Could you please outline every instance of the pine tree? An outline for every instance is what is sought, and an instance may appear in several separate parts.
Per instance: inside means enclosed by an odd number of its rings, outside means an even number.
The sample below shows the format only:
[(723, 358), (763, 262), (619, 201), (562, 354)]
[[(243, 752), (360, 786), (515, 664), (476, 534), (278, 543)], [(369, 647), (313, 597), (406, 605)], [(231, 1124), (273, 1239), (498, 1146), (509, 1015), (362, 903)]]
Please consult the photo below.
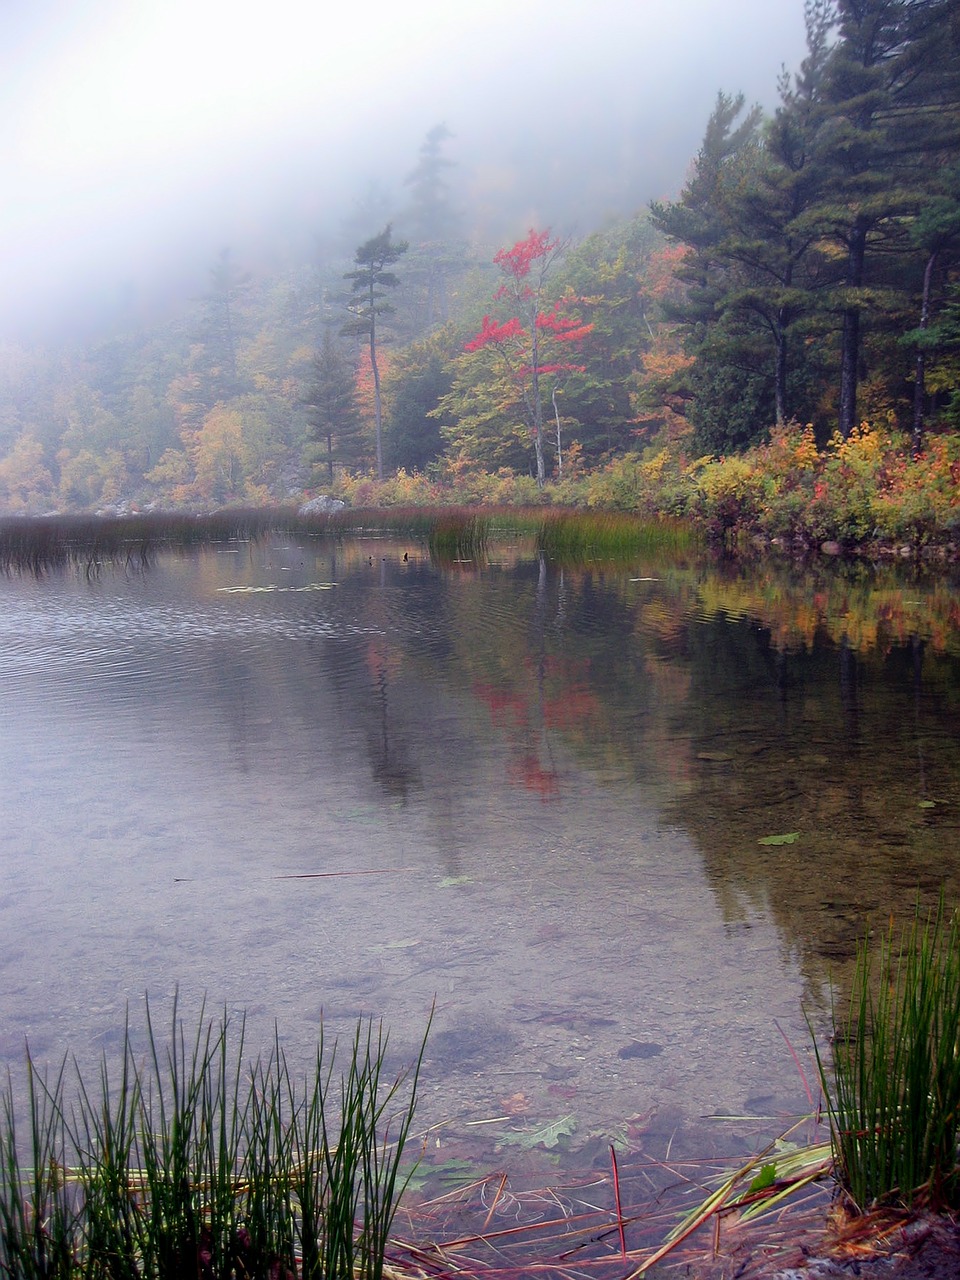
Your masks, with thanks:
[(225, 402), (245, 390), (238, 372), (237, 351), (240, 328), (240, 309), (251, 288), (251, 275), (239, 270), (229, 249), (224, 247), (210, 272), (210, 289), (201, 299), (203, 308), (200, 335), (203, 352), (203, 383), (200, 394), (205, 407), (210, 408), (218, 402)]
[(346, 465), (356, 460), (356, 443), (361, 424), (357, 408), (355, 370), (352, 362), (346, 358), (328, 328), (313, 361), (313, 380), (304, 397), (310, 434), (317, 448), (313, 453), (314, 460), (326, 466), (328, 483), (333, 483), (335, 464)]
[(367, 338), (374, 388), (377, 477), (380, 481), (384, 478), (383, 456), (383, 416), (379, 366), (377, 362), (378, 320), (382, 317), (393, 313), (395, 309), (386, 299), (388, 290), (393, 290), (400, 284), (399, 278), (387, 269), (398, 261), (408, 249), (406, 242), (392, 240), (392, 227), (388, 224), (380, 234), (363, 243), (355, 252), (355, 269), (343, 277), (351, 283), (351, 298), (347, 305), (353, 319), (343, 326), (342, 333)]
[(451, 202), (448, 172), (457, 166), (444, 155), (443, 147), (453, 136), (445, 124), (439, 124), (429, 131), (421, 148), (418, 163), (405, 181), (411, 192), (411, 200), (403, 221), (409, 229), (411, 248), (407, 266), (407, 276), (411, 286), (414, 333), (418, 334), (434, 325), (446, 322), (448, 315), (448, 281), (463, 264), (465, 251), (460, 243), (460, 218)]
[(877, 323), (903, 306), (901, 275), (905, 258), (910, 254), (909, 225), (925, 206), (938, 162), (960, 144), (958, 101), (958, 57), (956, 4), (944, 0), (837, 0), (838, 36), (827, 65), (817, 142), (823, 195), (816, 213), (824, 240), (840, 250), (840, 269), (830, 303), (841, 319), (838, 427), (846, 437), (857, 422), (857, 397), (865, 317)]

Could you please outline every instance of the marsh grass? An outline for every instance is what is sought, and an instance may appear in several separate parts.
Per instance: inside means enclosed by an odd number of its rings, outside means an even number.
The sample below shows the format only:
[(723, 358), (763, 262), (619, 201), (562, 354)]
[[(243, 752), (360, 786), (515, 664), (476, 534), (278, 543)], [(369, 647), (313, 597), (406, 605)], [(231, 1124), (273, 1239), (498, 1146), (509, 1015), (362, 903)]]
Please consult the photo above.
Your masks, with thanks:
[(413, 538), (426, 544), (434, 562), (443, 567), (462, 561), (484, 562), (490, 541), (529, 539), (532, 546), (560, 564), (576, 565), (585, 561), (620, 560), (642, 553), (685, 552), (700, 546), (695, 529), (681, 521), (647, 520), (625, 514), (515, 507), (444, 507), (430, 508), (347, 509), (327, 514), (300, 515), (295, 508), (241, 508), (200, 515), (155, 512), (115, 517), (67, 516), (0, 518), (0, 573), (41, 576), (58, 570), (77, 569), (93, 576), (105, 565), (141, 569), (149, 566), (160, 550), (188, 551), (199, 546), (232, 541), (256, 542), (277, 533), (319, 540), (339, 539), (385, 533)]
[(947, 917), (942, 899), (936, 911), (923, 918), (918, 908), (912, 923), (897, 939), (891, 925), (875, 962), (865, 940), (860, 946), (849, 1008), (841, 1018), (834, 1007), (832, 1074), (814, 1038), (817, 1061), (828, 1110), (837, 1179), (857, 1211), (884, 1204), (940, 1209), (958, 1204), (957, 1138), (960, 1121), (960, 924), (956, 913)]
[(388, 1080), (384, 1068), (388, 1037), (370, 1022), (361, 1022), (343, 1056), (320, 1037), (314, 1068), (302, 1081), (292, 1075), (277, 1037), (269, 1057), (244, 1065), (244, 1028), (201, 1018), (194, 1032), (188, 1035), (174, 1002), (170, 1039), (164, 1048), (147, 1009), (147, 1050), (138, 1062), (128, 1025), (114, 1072), (104, 1058), (95, 1086), (87, 1085), (77, 1064), (72, 1102), (66, 1104), (66, 1060), (50, 1084), (40, 1077), (28, 1052), (27, 1141), (16, 1128), (14, 1090), (10, 1078), (3, 1096), (0, 1136), (0, 1275), (9, 1277), (129, 1280), (176, 1280), (187, 1276), (224, 1280), (260, 1276), (286, 1280), (381, 1280), (390, 1230), (405, 1183), (399, 1169), (413, 1118), (423, 1046), (411, 1071)]
[(107, 563), (143, 567), (163, 548), (187, 549), (205, 544), (235, 540), (255, 540), (276, 531), (297, 528), (299, 518), (293, 509), (240, 509), (199, 516), (153, 513), (116, 517), (77, 516), (21, 517), (0, 519), (0, 573), (29, 573), (39, 577), (62, 568), (79, 568), (90, 573)]
[(431, 557), (437, 564), (444, 565), (459, 561), (481, 561), (485, 560), (490, 527), (489, 519), (475, 512), (445, 514), (437, 516), (428, 534), (427, 542)]
[(555, 559), (567, 563), (589, 560), (623, 560), (639, 554), (668, 551), (681, 552), (694, 549), (698, 544), (693, 526), (680, 521), (662, 520), (647, 520), (621, 513), (557, 512), (541, 516), (537, 531), (537, 548)]

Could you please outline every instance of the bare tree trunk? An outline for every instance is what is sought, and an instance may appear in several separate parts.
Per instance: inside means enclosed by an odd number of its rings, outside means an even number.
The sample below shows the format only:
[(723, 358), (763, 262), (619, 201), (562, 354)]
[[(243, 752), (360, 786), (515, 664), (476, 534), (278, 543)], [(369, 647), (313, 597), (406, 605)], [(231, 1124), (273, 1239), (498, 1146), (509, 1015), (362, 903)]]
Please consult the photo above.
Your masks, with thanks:
[[(917, 345), (913, 416), (912, 443), (912, 452), (914, 459), (922, 453), (924, 432), (925, 378), (925, 351), (921, 340)], [(935, 250), (928, 259), (924, 273), (921, 312), (919, 328), (921, 334), (927, 330), (929, 321), (929, 305), (932, 277), (938, 254)]]
[[(841, 345), (841, 379), (839, 413), (839, 430), (842, 437), (847, 440), (856, 424), (857, 406), (858, 372), (860, 349), (860, 308), (857, 303), (844, 309)], [(847, 286), (858, 289), (862, 283), (864, 261), (866, 249), (866, 225), (858, 221), (852, 232), (848, 250)]]
[(561, 423), (557, 401), (557, 387), (555, 384), (552, 394), (552, 402), (554, 410), (556, 425), (557, 456), (558, 478), (562, 479), (562, 440)]
[(775, 394), (775, 405), (776, 423), (777, 427), (784, 427), (786, 420), (787, 335), (778, 318), (778, 326), (776, 334)]
[(543, 415), (538, 364), (538, 351), (536, 342), (534, 338), (533, 355), (532, 390), (533, 426), (536, 467), (536, 477), (538, 489), (543, 489), (545, 482), (545, 472), (542, 435), (543, 431)]
[(371, 311), (369, 337), (369, 350), (374, 383), (374, 394), (377, 478), (379, 482), (384, 479), (383, 465), (382, 432), (382, 407), (380, 378), (376, 355), (375, 326), (375, 316), (372, 309), (373, 289), (371, 285)]

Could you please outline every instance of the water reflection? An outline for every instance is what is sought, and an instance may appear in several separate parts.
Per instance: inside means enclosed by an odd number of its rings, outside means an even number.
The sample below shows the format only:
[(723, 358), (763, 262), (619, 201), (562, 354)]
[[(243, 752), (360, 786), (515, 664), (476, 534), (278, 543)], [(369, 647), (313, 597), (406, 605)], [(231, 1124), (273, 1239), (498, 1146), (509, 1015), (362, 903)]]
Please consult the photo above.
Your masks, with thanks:
[(946, 883), (958, 896), (957, 606), (949, 585), (852, 574), (780, 576), (679, 561), (563, 569), (517, 548), (492, 548), (487, 563), (437, 568), (417, 544), (361, 541), (341, 546), (263, 544), (161, 559), (150, 572), (0, 583), (0, 777), (3, 782), (0, 1058), (15, 1059), (25, 1033), (39, 1052), (98, 1050), (143, 992), (208, 992), (213, 1004), (250, 1010), (252, 1035), (268, 1039), (276, 1017), (292, 1048), (308, 1051), (322, 1012), (335, 1031), (366, 1010), (393, 1026), (398, 1053), (416, 1043), (434, 996), (438, 1012), (428, 1055), (426, 1113), (442, 1143), (433, 1158), (514, 1156), (538, 1125), (557, 1123), (561, 1142), (540, 1156), (588, 1160), (612, 1138), (653, 1151), (687, 1125), (703, 1144), (702, 1114), (800, 1109), (804, 1094), (776, 1023), (803, 1045), (802, 1003), (822, 1009), (827, 977), (843, 981), (859, 932)]

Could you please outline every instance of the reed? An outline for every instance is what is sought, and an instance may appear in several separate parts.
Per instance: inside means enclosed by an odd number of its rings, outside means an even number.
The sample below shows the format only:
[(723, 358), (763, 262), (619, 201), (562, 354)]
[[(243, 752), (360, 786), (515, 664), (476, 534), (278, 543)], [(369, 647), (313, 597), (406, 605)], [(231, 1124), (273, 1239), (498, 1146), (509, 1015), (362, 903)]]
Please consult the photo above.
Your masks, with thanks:
[(574, 564), (589, 560), (621, 560), (640, 553), (685, 552), (699, 545), (694, 527), (681, 521), (640, 519), (626, 514), (555, 510), (545, 514), (543, 508), (446, 506), (433, 508), (346, 509), (328, 514), (301, 515), (295, 508), (240, 508), (201, 515), (156, 512), (116, 517), (70, 516), (0, 518), (0, 572), (38, 576), (71, 567), (93, 575), (104, 565), (147, 567), (160, 550), (184, 550), (225, 541), (256, 541), (278, 532), (317, 540), (386, 532), (425, 541), (436, 563), (446, 565), (462, 560), (483, 561), (491, 539), (531, 538), (537, 548), (561, 563)]
[(431, 558), (437, 563), (442, 565), (458, 561), (481, 561), (485, 558), (489, 531), (489, 519), (475, 512), (437, 514), (429, 531), (427, 540)]
[(150, 513), (113, 518), (90, 516), (61, 516), (0, 519), (0, 573), (30, 573), (38, 577), (55, 570), (78, 567), (92, 573), (102, 564), (131, 564), (138, 566), (148, 563), (161, 548), (188, 548), (220, 541), (257, 539), (277, 530), (297, 529), (299, 517), (293, 509), (230, 509), (204, 516), (170, 513)]
[(860, 1211), (885, 1203), (938, 1209), (958, 1204), (957, 1137), (960, 1111), (960, 922), (956, 913), (947, 916), (942, 898), (936, 911), (923, 918), (918, 907), (911, 925), (895, 938), (892, 924), (874, 961), (866, 941), (860, 943), (849, 1009), (841, 1018), (834, 1007), (832, 1074), (814, 1039), (814, 1047), (828, 1111), (837, 1178), (853, 1206)]
[(696, 535), (691, 525), (680, 521), (662, 520), (647, 520), (621, 513), (557, 512), (541, 516), (537, 532), (537, 548), (553, 558), (567, 563), (588, 560), (614, 560), (630, 558), (638, 554), (667, 551), (682, 552), (696, 547)]
[(62, 1117), (62, 1093), (64, 1066), (63, 1062), (52, 1084), (38, 1074), (28, 1056), (27, 1065), (28, 1099), (27, 1140), (22, 1147), (15, 1118), (16, 1110), (12, 1078), (8, 1077), (3, 1095), (0, 1128), (0, 1274), (25, 1280), (63, 1280), (74, 1275), (79, 1232), (79, 1218), (67, 1175), (67, 1143)]
[(277, 1036), (270, 1056), (245, 1065), (243, 1022), (234, 1030), (225, 1015), (217, 1024), (202, 1015), (189, 1035), (174, 1000), (170, 1039), (164, 1048), (147, 1006), (147, 1051), (138, 1062), (127, 1025), (119, 1061), (112, 1074), (104, 1058), (95, 1086), (88, 1086), (75, 1065), (76, 1088), (69, 1106), (65, 1103), (64, 1066), (48, 1086), (27, 1054), (29, 1140), (22, 1145), (16, 1128), (13, 1085), (8, 1079), (0, 1131), (0, 1276), (57, 1280), (181, 1280), (185, 1276), (230, 1280), (254, 1276), (318, 1280), (381, 1280), (391, 1226), (405, 1185), (398, 1172), (412, 1122), (425, 1039), (411, 1074), (386, 1078), (387, 1038), (382, 1028), (361, 1021), (342, 1061), (335, 1043), (328, 1049), (321, 1034), (314, 1068), (302, 1081), (292, 1076)]

